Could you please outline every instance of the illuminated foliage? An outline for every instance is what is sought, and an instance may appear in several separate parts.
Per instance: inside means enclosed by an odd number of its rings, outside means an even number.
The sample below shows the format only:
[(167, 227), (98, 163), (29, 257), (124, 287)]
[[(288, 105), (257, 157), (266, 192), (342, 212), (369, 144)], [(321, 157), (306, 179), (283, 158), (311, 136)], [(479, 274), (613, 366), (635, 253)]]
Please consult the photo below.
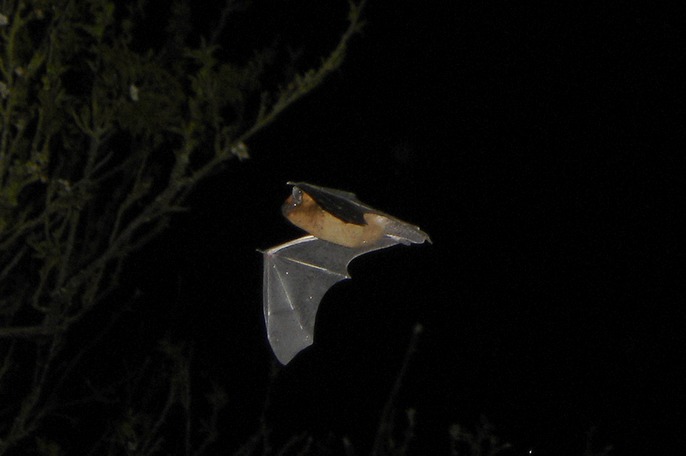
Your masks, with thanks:
[(274, 62), (275, 48), (255, 50), (246, 62), (227, 62), (225, 49), (215, 44), (239, 2), (228, 1), (215, 28), (205, 36), (192, 37), (188, 14), (193, 3), (174, 2), (164, 24), (158, 24), (161, 38), (147, 43), (149, 24), (160, 20), (147, 2), (37, 0), (0, 2), (0, 389), (4, 399), (11, 388), (11, 400), (1, 400), (0, 455), (34, 441), (34, 450), (56, 455), (60, 445), (39, 438), (44, 420), (58, 411), (58, 398), (78, 357), (68, 350), (67, 335), (72, 327), (117, 288), (120, 272), (128, 254), (144, 245), (166, 227), (174, 213), (184, 210), (184, 201), (196, 184), (231, 160), (248, 158), (246, 141), (276, 118), (286, 108), (322, 82), (325, 76), (341, 64), (348, 41), (361, 28), (360, 7), (351, 3), (347, 29), (343, 30), (337, 45), (318, 67), (303, 72), (291, 65), (292, 79), (275, 83), (285, 64)]

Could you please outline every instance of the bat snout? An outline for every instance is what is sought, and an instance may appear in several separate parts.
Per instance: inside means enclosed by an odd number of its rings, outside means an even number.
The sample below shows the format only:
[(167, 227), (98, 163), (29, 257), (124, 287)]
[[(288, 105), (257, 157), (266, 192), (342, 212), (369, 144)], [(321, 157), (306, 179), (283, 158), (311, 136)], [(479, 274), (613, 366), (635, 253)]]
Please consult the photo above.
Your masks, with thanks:
[(297, 204), (294, 200), (292, 196), (291, 196), (286, 199), (286, 201), (282, 204), (281, 209), (281, 211), (284, 217), (288, 218), (288, 215), (297, 208)]

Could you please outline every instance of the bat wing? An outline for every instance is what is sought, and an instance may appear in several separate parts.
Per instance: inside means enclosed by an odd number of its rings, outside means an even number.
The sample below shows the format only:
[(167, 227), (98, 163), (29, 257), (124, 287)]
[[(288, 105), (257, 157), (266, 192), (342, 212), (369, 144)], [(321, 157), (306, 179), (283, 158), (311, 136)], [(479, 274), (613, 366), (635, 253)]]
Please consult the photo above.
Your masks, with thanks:
[(397, 239), (390, 237), (384, 237), (373, 244), (351, 248), (325, 241), (310, 235), (279, 245), (264, 252), (264, 269), (263, 300), (265, 321), (269, 341), (278, 360), (285, 365), (299, 352), (313, 343), (314, 325), (317, 311), (322, 297), (335, 283), (348, 278), (347, 266), (356, 257), (372, 251), (386, 248), (399, 243)]

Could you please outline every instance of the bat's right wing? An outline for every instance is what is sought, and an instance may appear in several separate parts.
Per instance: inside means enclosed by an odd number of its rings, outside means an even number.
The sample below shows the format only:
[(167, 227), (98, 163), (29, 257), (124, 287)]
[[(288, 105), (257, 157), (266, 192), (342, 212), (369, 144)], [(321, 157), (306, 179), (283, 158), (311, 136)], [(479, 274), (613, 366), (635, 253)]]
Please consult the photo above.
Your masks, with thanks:
[(395, 238), (385, 237), (373, 244), (354, 248), (346, 247), (322, 240), (312, 236), (306, 236), (264, 251), (264, 263), (263, 306), (268, 338), (275, 354), (282, 364), (286, 364), (299, 352), (313, 343), (314, 325), (317, 311), (322, 297), (335, 283), (348, 278), (347, 265), (357, 256), (376, 250), (386, 248), (399, 243)]

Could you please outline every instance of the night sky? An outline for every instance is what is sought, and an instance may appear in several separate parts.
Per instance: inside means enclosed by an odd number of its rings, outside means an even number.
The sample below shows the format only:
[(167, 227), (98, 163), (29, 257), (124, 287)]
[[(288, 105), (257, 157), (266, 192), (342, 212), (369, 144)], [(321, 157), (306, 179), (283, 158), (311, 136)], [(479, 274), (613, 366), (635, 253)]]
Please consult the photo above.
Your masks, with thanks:
[[(684, 363), (684, 297), (677, 292), (684, 273), (676, 218), (683, 212), (684, 79), (674, 74), (684, 55), (674, 44), (682, 34), (669, 12), (626, 5), (488, 2), (386, 2), (370, 0), (364, 33), (355, 39), (344, 66), (322, 86), (248, 143), (252, 159), (233, 163), (199, 187), (189, 202), (190, 211), (173, 219), (171, 230), (132, 259), (142, 294), (137, 319), (158, 322), (159, 332), (193, 344), (197, 376), (213, 379), (229, 392), (224, 441), (230, 449), (257, 428), (264, 396), (271, 387), (268, 417), (277, 437), (306, 432), (350, 438), (362, 455), (369, 449), (383, 405), (400, 368), (415, 323), (425, 327), (398, 398), (398, 410), (416, 408), (416, 454), (446, 454), (449, 425), (455, 421), (471, 428), (485, 415), (501, 438), (514, 444), (511, 454), (582, 454), (587, 430), (596, 428), (597, 449), (612, 443), (616, 454), (664, 454), (670, 448), (686, 449), (683, 377), (676, 372)], [(433, 245), (388, 248), (357, 259), (349, 267), (353, 279), (334, 286), (321, 302), (314, 343), (269, 380), (274, 358), (266, 339), (262, 311), (262, 256), (256, 252), (301, 236), (279, 213), (292, 179), (355, 192), (363, 202), (421, 227), (432, 237)], [(344, 28), (345, 5), (309, 11), (314, 20), (294, 34), (315, 58), (333, 45), (335, 33)]]

